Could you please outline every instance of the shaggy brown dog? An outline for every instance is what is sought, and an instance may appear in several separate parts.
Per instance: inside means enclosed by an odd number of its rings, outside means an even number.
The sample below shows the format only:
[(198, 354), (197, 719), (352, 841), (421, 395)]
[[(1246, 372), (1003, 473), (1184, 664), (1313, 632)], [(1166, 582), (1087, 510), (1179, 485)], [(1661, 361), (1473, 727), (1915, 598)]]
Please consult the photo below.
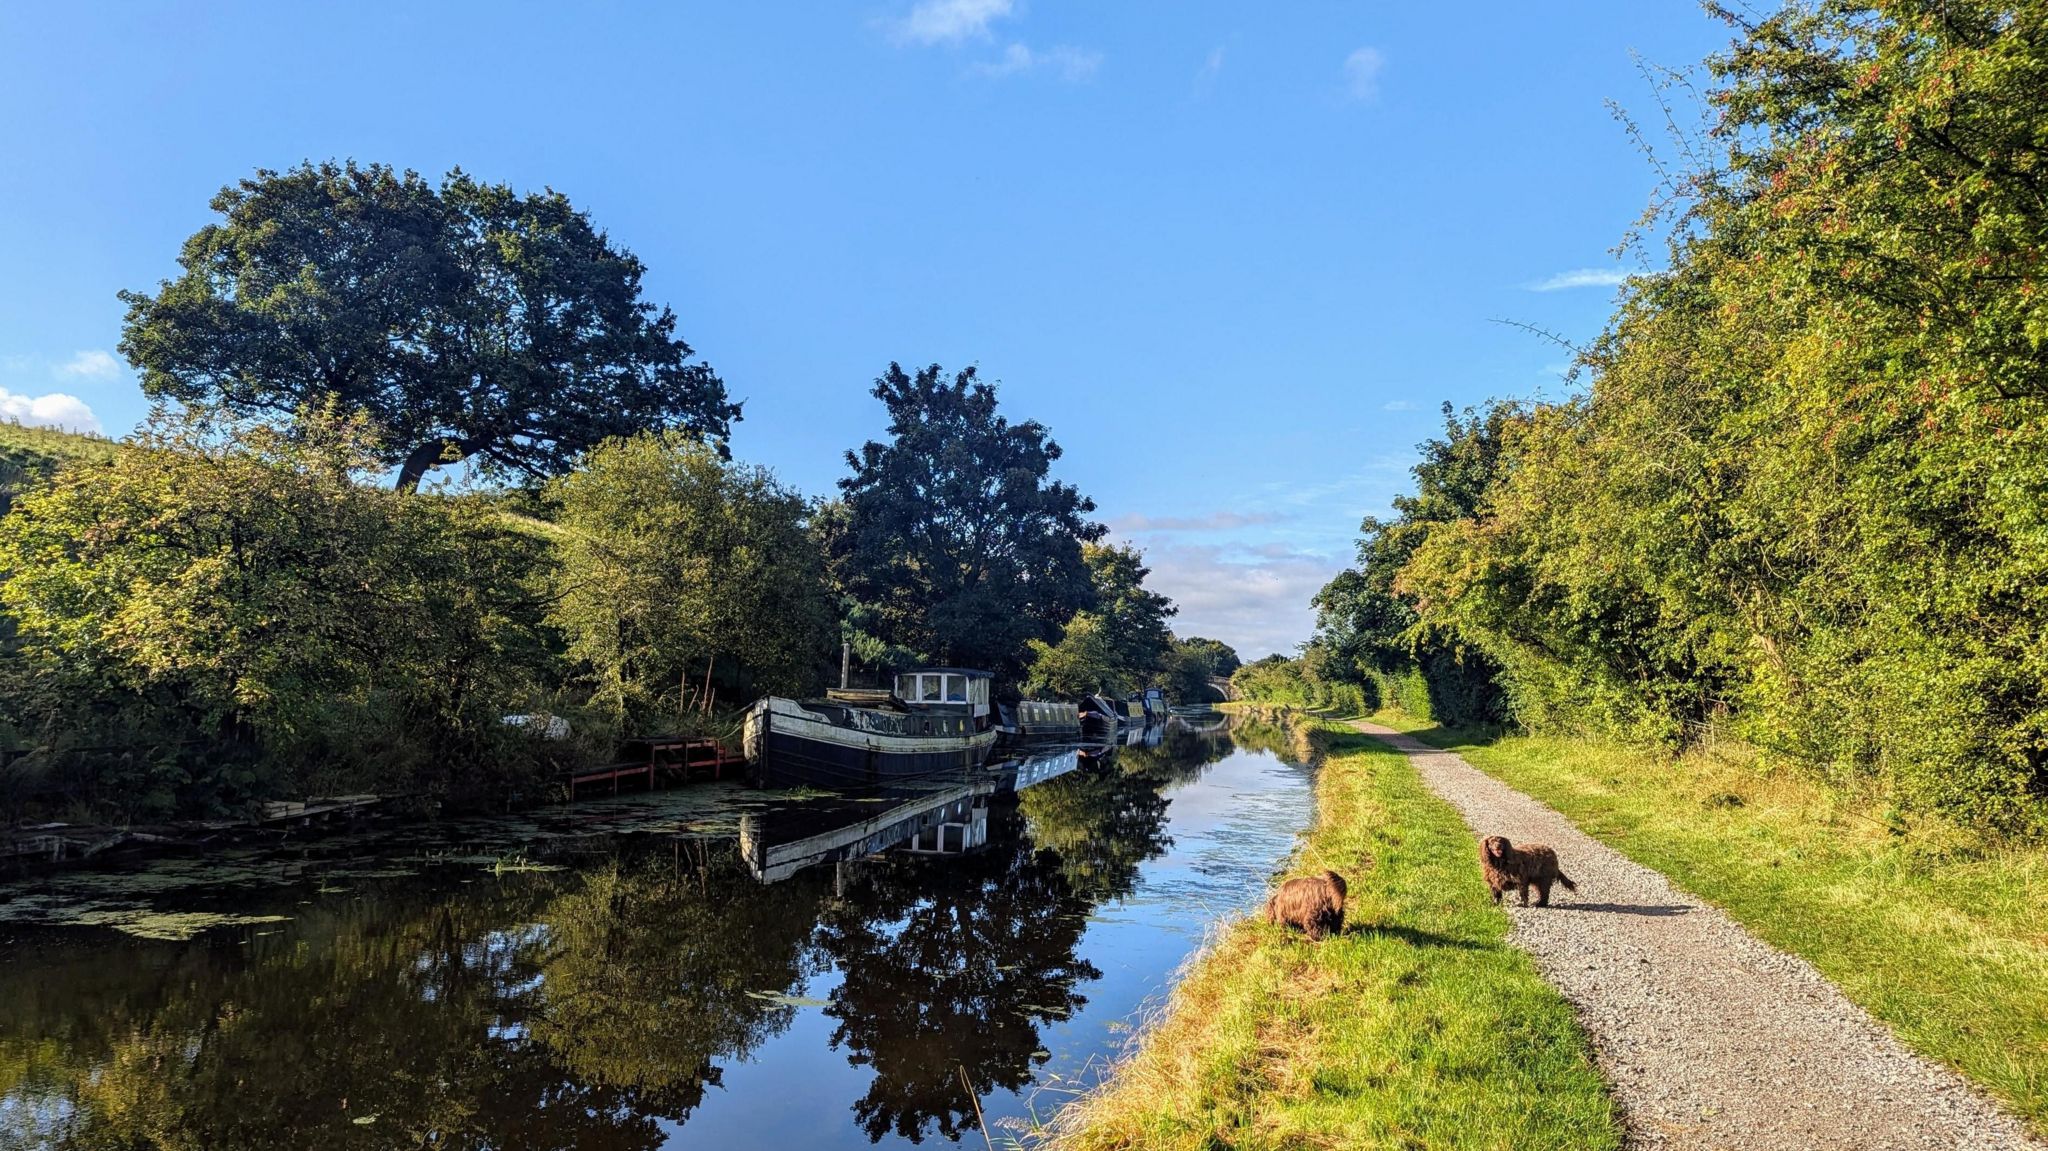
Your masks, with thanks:
[(1506, 890), (1519, 889), (1521, 906), (1528, 906), (1531, 886), (1537, 890), (1537, 906), (1548, 906), (1552, 883), (1561, 884), (1567, 891), (1576, 891), (1576, 884), (1562, 872), (1557, 853), (1547, 846), (1528, 846), (1517, 848), (1504, 836), (1485, 837), (1481, 845), (1481, 860), (1485, 878), (1497, 905)]
[(1267, 921), (1297, 928), (1305, 932), (1310, 940), (1318, 941), (1326, 934), (1338, 934), (1342, 931), (1347, 890), (1345, 880), (1333, 871), (1325, 871), (1321, 876), (1298, 878), (1286, 881), (1265, 905), (1265, 917)]

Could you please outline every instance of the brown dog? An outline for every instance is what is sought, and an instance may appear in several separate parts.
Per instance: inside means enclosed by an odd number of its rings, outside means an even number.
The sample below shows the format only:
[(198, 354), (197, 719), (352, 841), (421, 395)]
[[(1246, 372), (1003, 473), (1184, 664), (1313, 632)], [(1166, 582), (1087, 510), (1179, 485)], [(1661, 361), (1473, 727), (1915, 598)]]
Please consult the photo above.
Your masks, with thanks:
[(1333, 871), (1325, 871), (1321, 876), (1298, 878), (1287, 881), (1268, 900), (1264, 913), (1266, 921), (1300, 929), (1313, 941), (1318, 941), (1326, 934), (1338, 934), (1342, 931), (1347, 890), (1345, 880)]
[(1547, 846), (1515, 847), (1505, 836), (1487, 836), (1481, 843), (1481, 860), (1485, 879), (1497, 905), (1506, 890), (1519, 889), (1521, 906), (1528, 906), (1531, 886), (1537, 890), (1537, 906), (1548, 906), (1552, 883), (1561, 884), (1567, 891), (1576, 891), (1576, 884), (1563, 873), (1556, 852)]

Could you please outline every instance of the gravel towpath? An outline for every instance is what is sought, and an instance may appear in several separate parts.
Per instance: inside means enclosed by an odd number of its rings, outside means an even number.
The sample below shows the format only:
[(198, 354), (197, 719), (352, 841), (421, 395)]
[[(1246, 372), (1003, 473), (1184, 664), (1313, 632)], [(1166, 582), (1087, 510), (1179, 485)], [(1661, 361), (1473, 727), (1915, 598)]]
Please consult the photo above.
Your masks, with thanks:
[(1511, 908), (1511, 942), (1530, 953), (1547, 978), (1573, 1003), (1630, 1126), (1630, 1147), (1727, 1151), (1878, 1151), (1936, 1148), (2045, 1151), (2022, 1126), (1949, 1070), (1919, 1058), (1803, 960), (1762, 943), (1728, 916), (1583, 833), (1557, 812), (1467, 765), (1462, 759), (1376, 724), (1355, 725), (1409, 757), (1430, 787), (1454, 806), (1475, 832), (1555, 847), (1578, 892), (1553, 891), (1551, 908)]

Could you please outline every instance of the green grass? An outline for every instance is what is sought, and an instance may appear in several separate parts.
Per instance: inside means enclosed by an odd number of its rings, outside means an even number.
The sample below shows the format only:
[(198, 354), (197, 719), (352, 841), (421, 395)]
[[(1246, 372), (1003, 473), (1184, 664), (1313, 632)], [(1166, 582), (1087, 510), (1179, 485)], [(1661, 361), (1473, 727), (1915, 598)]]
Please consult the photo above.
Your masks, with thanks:
[(1462, 734), (1381, 714), (1377, 721), (1411, 730), (1428, 742), (1457, 751), (1476, 767), (1554, 807), (1586, 831), (1730, 913), (1762, 938), (1809, 961), (1916, 1050), (1972, 1078), (2048, 1135), (2048, 847), (1995, 842), (1948, 824), (1904, 818), (1877, 796), (1850, 796), (1788, 773), (1762, 774), (1738, 749), (1673, 759), (1569, 738)]
[(1346, 932), (1319, 944), (1256, 921), (1237, 923), (1195, 964), (1134, 1054), (1099, 1092), (1072, 1105), (1059, 1121), (1055, 1145), (1063, 1149), (1360, 1148), (1596, 1151), (1621, 1145), (1617, 1116), (1568, 1005), (1542, 981), (1527, 956), (1505, 945), (1507, 919), (1486, 898), (1470, 836), (1452, 809), (1428, 792), (1405, 758), (1356, 735), (1330, 733), (1318, 782), (1318, 825), (1306, 834), (1290, 873), (1337, 869), (1351, 886)]

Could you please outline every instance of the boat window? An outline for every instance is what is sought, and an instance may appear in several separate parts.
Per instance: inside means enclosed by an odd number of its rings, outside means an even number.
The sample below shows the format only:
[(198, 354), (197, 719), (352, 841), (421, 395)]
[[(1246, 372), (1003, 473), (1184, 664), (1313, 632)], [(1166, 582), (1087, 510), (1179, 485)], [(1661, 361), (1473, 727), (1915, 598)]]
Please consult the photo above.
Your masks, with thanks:
[(913, 675), (898, 675), (896, 683), (896, 695), (901, 699), (913, 701), (916, 697), (916, 683), (917, 677)]
[(925, 702), (939, 702), (942, 696), (941, 687), (942, 676), (933, 674), (922, 675), (922, 691), (918, 700)]
[(960, 675), (945, 675), (946, 698), (947, 702), (957, 702), (964, 703), (968, 701), (967, 692), (967, 677)]
[(970, 694), (972, 701), (977, 704), (984, 705), (988, 704), (989, 690), (989, 680), (978, 678), (970, 682)]

